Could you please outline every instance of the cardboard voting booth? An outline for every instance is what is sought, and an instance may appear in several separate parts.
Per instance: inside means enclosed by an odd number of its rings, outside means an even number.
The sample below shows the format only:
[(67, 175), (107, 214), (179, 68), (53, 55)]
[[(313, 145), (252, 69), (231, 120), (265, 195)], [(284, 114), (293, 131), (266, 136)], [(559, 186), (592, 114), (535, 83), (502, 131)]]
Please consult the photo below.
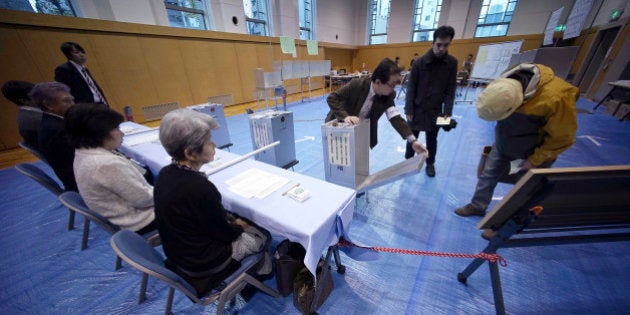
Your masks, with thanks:
[(254, 113), (249, 115), (250, 128), (253, 148), (255, 150), (277, 141), (281, 141), (279, 145), (255, 155), (256, 160), (287, 169), (298, 163), (296, 159), (293, 117), (293, 113), (288, 111), (269, 110), (267, 111)]
[(369, 163), (370, 123), (368, 119), (363, 119), (359, 125), (352, 125), (344, 122), (332, 121), (322, 124), (322, 138), (324, 155), (325, 177), (326, 181), (354, 189), (360, 193), (392, 182), (402, 178), (419, 172), (426, 158), (421, 155), (417, 155), (410, 159), (402, 161), (375, 173), (370, 175)]
[(223, 149), (232, 146), (231, 142), (227, 123), (226, 119), (223, 105), (209, 102), (201, 104), (189, 106), (188, 108), (211, 116), (216, 120), (219, 125), (218, 129), (212, 131), (212, 139), (219, 149)]

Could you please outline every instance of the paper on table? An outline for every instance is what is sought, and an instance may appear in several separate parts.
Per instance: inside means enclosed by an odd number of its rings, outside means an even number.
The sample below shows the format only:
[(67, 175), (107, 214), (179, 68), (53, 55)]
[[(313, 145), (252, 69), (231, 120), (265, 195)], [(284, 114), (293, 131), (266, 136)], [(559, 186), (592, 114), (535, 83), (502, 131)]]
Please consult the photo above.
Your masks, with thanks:
[(436, 121), (436, 125), (449, 125), (451, 121), (450, 117), (446, 118), (444, 117), (438, 116)]
[(290, 181), (289, 179), (266, 172), (255, 168), (251, 168), (225, 181), (228, 186), (229, 190), (243, 197), (248, 198), (255, 197), (259, 199), (263, 199)]
[(159, 142), (159, 133), (154, 131), (155, 130), (150, 130), (150, 133), (148, 130), (146, 133), (140, 132), (133, 133), (133, 136), (128, 136), (124, 137), (124, 142), (126, 145), (133, 146), (146, 143), (155, 142)]

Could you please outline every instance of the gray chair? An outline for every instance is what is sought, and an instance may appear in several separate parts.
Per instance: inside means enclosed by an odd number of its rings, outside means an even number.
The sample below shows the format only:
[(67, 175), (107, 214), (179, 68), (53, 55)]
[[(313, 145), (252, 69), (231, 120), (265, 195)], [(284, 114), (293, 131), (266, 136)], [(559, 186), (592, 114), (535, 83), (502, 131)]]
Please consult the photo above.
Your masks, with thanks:
[[(90, 221), (92, 221), (96, 223), (112, 235), (121, 230), (118, 226), (112, 223), (104, 217), (88, 208), (79, 193), (72, 191), (68, 191), (59, 195), (59, 200), (72, 211), (79, 213), (85, 217), (84, 224), (81, 250), (86, 249), (89, 235)], [(140, 236), (140, 237), (151, 246), (158, 246), (161, 244), (158, 232), (156, 230)], [(121, 261), (120, 257), (117, 257), (115, 268), (117, 271), (121, 266)]]
[(169, 287), (165, 313), (170, 315), (172, 306), (175, 289), (179, 290), (196, 303), (206, 305), (218, 300), (217, 314), (222, 314), (226, 303), (231, 300), (249, 283), (264, 292), (274, 297), (279, 297), (279, 293), (259, 281), (247, 273), (253, 267), (263, 258), (262, 253), (251, 255), (242, 260), (240, 268), (225, 279), (220, 289), (215, 289), (203, 298), (198, 298), (196, 290), (185, 280), (164, 265), (164, 257), (145, 242), (143, 238), (135, 233), (125, 230), (121, 230), (113, 235), (110, 241), (112, 247), (116, 253), (120, 257), (130, 265), (143, 273), (142, 278), (139, 299), (139, 304), (145, 300), (146, 288), (149, 274), (167, 283)]
[[(59, 184), (52, 178), (42, 170), (33, 164), (21, 163), (14, 167), (21, 173), (34, 180), (40, 184), (45, 188), (56, 196), (58, 196), (63, 193), (63, 190)], [(72, 230), (74, 228), (74, 224), (75, 212), (69, 209), (69, 213), (68, 230)]]
[(25, 142), (21, 141), (20, 143), (19, 141), (19, 146), (26, 150), (37, 157), (40, 160), (48, 165), (49, 164), (45, 158), (44, 158), (43, 154), (36, 149), (26, 144)]

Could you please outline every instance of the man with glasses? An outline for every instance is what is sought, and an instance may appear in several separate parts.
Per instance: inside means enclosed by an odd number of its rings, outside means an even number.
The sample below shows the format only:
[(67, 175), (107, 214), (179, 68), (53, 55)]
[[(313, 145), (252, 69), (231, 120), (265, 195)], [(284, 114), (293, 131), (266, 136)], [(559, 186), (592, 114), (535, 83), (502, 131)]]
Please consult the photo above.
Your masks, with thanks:
[[(426, 172), (429, 177), (434, 177), (436, 172), (434, 165), (437, 149), (437, 136), (440, 127), (436, 123), (438, 116), (451, 117), (456, 88), (456, 81), (458, 61), (448, 54), (448, 49), (455, 33), (453, 28), (449, 26), (441, 26), (433, 33), (433, 43), (430, 50), (414, 62), (409, 76), (406, 96), (405, 111), (407, 122), (415, 137), (418, 137), (420, 131), (424, 131), (429, 155), (426, 161)], [(404, 158), (410, 158), (414, 155), (413, 148), (408, 144)]]
[(370, 119), (370, 149), (377, 145), (377, 128), (379, 118), (385, 113), (392, 125), (401, 136), (409, 142), (414, 152), (427, 155), (427, 151), (423, 144), (418, 142), (397, 109), (394, 102), (395, 92), (395, 86), (401, 82), (401, 68), (397, 66), (395, 62), (387, 58), (381, 61), (371, 76), (353, 79), (347, 84), (330, 94), (326, 100), (331, 109), (326, 118), (326, 122), (336, 119), (340, 121), (354, 125), (358, 125), (362, 119)]

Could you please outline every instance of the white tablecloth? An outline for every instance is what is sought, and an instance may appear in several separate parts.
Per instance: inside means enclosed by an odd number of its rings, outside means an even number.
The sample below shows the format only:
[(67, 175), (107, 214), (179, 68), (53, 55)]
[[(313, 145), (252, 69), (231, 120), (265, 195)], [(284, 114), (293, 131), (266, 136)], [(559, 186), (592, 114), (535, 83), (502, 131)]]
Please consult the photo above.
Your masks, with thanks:
[[(352, 220), (355, 204), (355, 194), (354, 190), (280, 168), (251, 159), (248, 159), (209, 176), (209, 180), (215, 184), (223, 196), (223, 204), (226, 209), (249, 219), (268, 230), (273, 234), (280, 235), (303, 245), (306, 250), (305, 265), (314, 274), (320, 257), (327, 247), (336, 244), (341, 236), (347, 237), (348, 227)], [(158, 141), (153, 140), (157, 130), (126, 121), (120, 127), (125, 130), (134, 129), (135, 132), (125, 136), (121, 152), (131, 158), (147, 165), (156, 176), (162, 167), (168, 165), (171, 159)], [(259, 169), (290, 180), (287, 184), (263, 199), (245, 198), (228, 190), (224, 181), (252, 168)], [(240, 156), (221, 150), (216, 150), (215, 161), (203, 166), (202, 171), (210, 170)], [(282, 194), (297, 183), (310, 193), (310, 198), (300, 203)], [(143, 139), (150, 142), (138, 141)]]

